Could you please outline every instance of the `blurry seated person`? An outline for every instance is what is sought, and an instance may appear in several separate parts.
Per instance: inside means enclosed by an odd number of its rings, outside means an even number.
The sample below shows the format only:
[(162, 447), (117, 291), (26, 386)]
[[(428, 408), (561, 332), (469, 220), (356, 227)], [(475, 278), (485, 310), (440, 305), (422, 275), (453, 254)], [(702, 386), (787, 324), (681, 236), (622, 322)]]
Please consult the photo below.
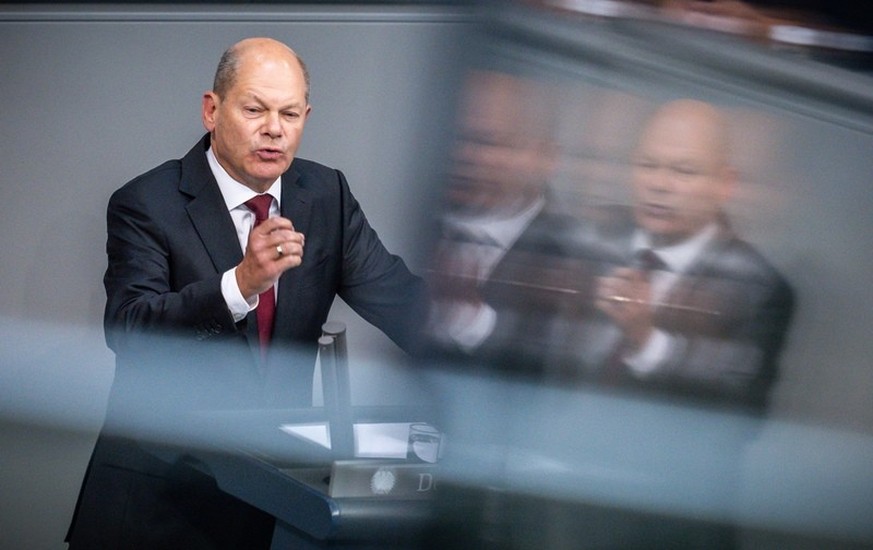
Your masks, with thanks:
[(434, 294), (429, 333), (439, 349), (456, 358), (470, 358), (499, 370), (538, 375), (546, 362), (549, 322), (561, 305), (561, 295), (547, 290), (553, 278), (571, 273), (563, 264), (568, 260), (563, 249), (573, 221), (555, 212), (546, 188), (555, 162), (554, 142), (555, 112), (547, 90), (541, 83), (520, 76), (490, 71), (474, 71), (467, 78), (441, 222), (441, 236), (435, 248), (432, 278)]
[(605, 384), (654, 389), (762, 408), (777, 373), (777, 363), (793, 308), (793, 293), (784, 279), (754, 248), (734, 234), (723, 209), (734, 188), (735, 172), (727, 157), (728, 145), (727, 126), (720, 112), (707, 103), (680, 99), (662, 106), (645, 126), (632, 159), (633, 206), (608, 207), (580, 235), (579, 254), (600, 265), (601, 276), (594, 281), (592, 310), (581, 323), (576, 344), (584, 375)]

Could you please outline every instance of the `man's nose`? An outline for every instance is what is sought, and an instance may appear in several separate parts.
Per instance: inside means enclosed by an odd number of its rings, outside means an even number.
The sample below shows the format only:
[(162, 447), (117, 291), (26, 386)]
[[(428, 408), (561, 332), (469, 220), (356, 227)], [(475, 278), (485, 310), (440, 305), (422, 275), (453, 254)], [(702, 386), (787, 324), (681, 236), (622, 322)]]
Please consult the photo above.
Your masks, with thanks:
[(671, 190), (673, 186), (673, 175), (671, 169), (666, 166), (660, 166), (653, 170), (652, 170), (646, 179), (647, 186), (650, 190), (662, 192), (667, 192)]
[(272, 138), (276, 138), (282, 136), (282, 128), (279, 113), (268, 113), (265, 118), (263, 131)]

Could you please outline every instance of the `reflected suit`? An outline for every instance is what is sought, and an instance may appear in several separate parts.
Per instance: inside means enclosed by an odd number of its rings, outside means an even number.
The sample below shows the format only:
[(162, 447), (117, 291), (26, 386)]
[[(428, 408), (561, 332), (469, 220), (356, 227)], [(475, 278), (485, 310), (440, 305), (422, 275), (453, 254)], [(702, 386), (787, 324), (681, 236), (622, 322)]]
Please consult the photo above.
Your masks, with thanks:
[[(777, 373), (777, 362), (793, 309), (793, 293), (787, 282), (759, 253), (736, 235), (722, 218), (717, 232), (665, 296), (655, 313), (655, 325), (682, 343), (670, 349), (658, 368), (644, 377), (634, 374), (621, 362), (622, 340), (616, 324), (594, 307), (595, 279), (633, 262), (635, 225), (631, 208), (617, 207), (586, 212), (585, 222), (570, 226), (552, 243), (559, 244), (560, 255), (545, 263), (546, 256), (524, 248), (523, 240), (540, 253), (543, 238), (521, 239), (522, 249), (507, 255), (508, 264), (495, 270), (508, 280), (525, 283), (521, 287), (496, 281), (484, 284), (515, 303), (475, 355), (490, 358), (489, 367), (533, 370), (559, 389), (580, 388), (570, 399), (582, 402), (597, 395), (584, 388), (612, 388), (621, 390), (607, 419), (595, 408), (586, 409), (592, 416), (574, 419), (533, 386), (506, 387), (481, 408), (487, 411), (457, 439), (483, 454), (482, 462), (507, 473), (485, 486), (443, 483), (438, 511), (441, 523), (430, 548), (562, 547), (573, 548), (735, 548), (737, 541), (732, 519), (721, 512), (733, 506), (743, 453), (757, 426), (742, 413), (717, 432), (702, 427), (713, 406), (760, 413)], [(517, 463), (519, 468), (581, 468), (577, 476), (619, 488), (640, 485), (655, 494), (688, 491), (697, 504), (700, 517), (649, 509), (643, 504), (612, 507), (596, 499), (589, 501), (515, 489), (510, 465)], [(658, 418), (637, 415), (644, 410), (625, 398), (627, 392), (664, 398), (683, 419), (679, 432), (657, 441), (651, 434)], [(577, 421), (586, 435), (581, 441), (559, 436), (562, 430), (575, 431)], [(550, 436), (541, 437), (539, 424), (558, 423), (542, 430)], [(507, 453), (496, 458), (488, 453), (495, 448)]]
[[(433, 341), (431, 351), (439, 357), (461, 363), (466, 369), (472, 364), (486, 367), (493, 372), (536, 379), (548, 378), (554, 363), (566, 354), (565, 335), (554, 332), (555, 319), (564, 317), (572, 306), (566, 295), (576, 296), (573, 286), (579, 279), (575, 268), (579, 264), (567, 254), (567, 246), (575, 232), (576, 221), (557, 211), (548, 204), (528, 223), (486, 276), (475, 282), (475, 299), (493, 310), (495, 317), (494, 325), (483, 340), (470, 350)], [(471, 283), (454, 273), (438, 267), (437, 273), (446, 276), (449, 293)], [(453, 239), (451, 235), (436, 248), (463, 245), (463, 236)], [(433, 293), (436, 299), (443, 297), (438, 290)]]
[[(605, 370), (618, 366), (618, 377), (610, 381), (629, 387), (641, 387), (680, 395), (701, 397), (759, 409), (765, 406), (767, 393), (777, 376), (779, 355), (783, 346), (794, 307), (793, 292), (785, 279), (750, 245), (733, 232), (724, 216), (719, 216), (715, 235), (703, 248), (654, 308), (654, 325), (673, 339), (673, 343), (654, 371), (645, 375), (633, 375), (619, 360), (622, 342), (615, 334), (616, 328), (607, 317), (592, 308), (585, 312), (580, 322), (576, 352), (586, 376), (601, 380)], [(615, 207), (598, 214), (597, 221), (581, 232), (576, 244), (577, 254), (604, 274), (615, 267), (632, 264), (632, 240), (636, 229), (631, 208)]]

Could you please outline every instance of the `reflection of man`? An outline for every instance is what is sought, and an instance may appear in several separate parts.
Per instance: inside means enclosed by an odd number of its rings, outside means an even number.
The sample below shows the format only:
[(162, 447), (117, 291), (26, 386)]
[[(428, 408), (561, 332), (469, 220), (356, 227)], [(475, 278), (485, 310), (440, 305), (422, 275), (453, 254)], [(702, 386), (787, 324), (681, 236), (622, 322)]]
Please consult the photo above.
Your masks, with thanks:
[(467, 83), (447, 196), (447, 209), (443, 218), (443, 234), (436, 251), (436, 300), (431, 321), (432, 333), (443, 346), (476, 357), (494, 359), (504, 368), (522, 367), (530, 371), (530, 360), (541, 361), (548, 325), (539, 321), (550, 317), (559, 302), (554, 294), (543, 290), (549, 283), (549, 273), (562, 272), (557, 266), (563, 259), (562, 250), (570, 223), (550, 209), (545, 189), (554, 161), (553, 129), (554, 117), (548, 97), (540, 84), (509, 74), (483, 71), (471, 73)]
[(112, 196), (108, 210), (108, 268), (105, 276), (107, 340), (118, 360), (106, 425), (96, 446), (70, 532), (71, 548), (257, 548), (267, 545), (272, 531), (271, 518), (216, 490), (214, 480), (187, 465), (191, 458), (170, 459), (142, 449), (146, 437), (162, 438), (192, 410), (273, 405), (308, 406), (317, 340), (333, 300), (338, 295), (402, 346), (413, 336), (409, 317), (421, 286), (399, 258), (389, 254), (371, 229), (340, 171), (294, 157), (310, 110), (308, 76), (302, 61), (285, 45), (269, 39), (247, 39), (227, 50), (218, 67), (213, 90), (203, 96), (202, 119), (208, 133), (182, 160), (170, 161), (130, 182)]
[(633, 161), (633, 210), (614, 212), (608, 223), (600, 225), (592, 241), (606, 263), (626, 265), (607, 269), (596, 285), (595, 305), (610, 323), (590, 323), (583, 328), (579, 347), (589, 366), (600, 363), (602, 379), (710, 395), (759, 406), (776, 374), (776, 364), (793, 308), (792, 292), (785, 281), (755, 250), (733, 233), (722, 210), (734, 185), (734, 173), (727, 158), (727, 127), (720, 113), (707, 103), (681, 99), (661, 107), (643, 131)]

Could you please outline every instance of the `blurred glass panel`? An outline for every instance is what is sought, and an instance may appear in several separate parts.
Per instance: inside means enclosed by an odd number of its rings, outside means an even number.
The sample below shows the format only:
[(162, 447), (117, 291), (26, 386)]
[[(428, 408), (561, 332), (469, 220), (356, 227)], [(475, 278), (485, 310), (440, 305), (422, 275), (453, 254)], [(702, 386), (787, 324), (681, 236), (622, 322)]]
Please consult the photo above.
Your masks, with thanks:
[[(870, 179), (873, 166), (873, 86), (864, 31), (805, 12), (790, 24), (846, 36), (842, 50), (811, 43), (789, 48), (768, 34), (778, 29), (775, 10), (712, 13), (728, 3), (578, 2), (483, 3), (481, 32), (468, 51), (468, 76), (462, 84), (430, 273), (437, 302), (431, 324), (435, 384), (448, 442), (442, 513), (434, 533), (440, 544), (498, 548), (705, 547), (863, 547), (873, 542), (869, 455), (873, 421), (871, 344), (859, 319), (873, 309), (873, 295), (865, 276), (873, 268)], [(663, 249), (668, 263), (643, 277), (641, 266), (630, 261), (639, 243)], [(617, 383), (606, 368), (617, 356), (624, 367)], [(621, 319), (631, 308), (649, 322), (641, 325)], [(616, 345), (637, 339), (633, 350)]]

